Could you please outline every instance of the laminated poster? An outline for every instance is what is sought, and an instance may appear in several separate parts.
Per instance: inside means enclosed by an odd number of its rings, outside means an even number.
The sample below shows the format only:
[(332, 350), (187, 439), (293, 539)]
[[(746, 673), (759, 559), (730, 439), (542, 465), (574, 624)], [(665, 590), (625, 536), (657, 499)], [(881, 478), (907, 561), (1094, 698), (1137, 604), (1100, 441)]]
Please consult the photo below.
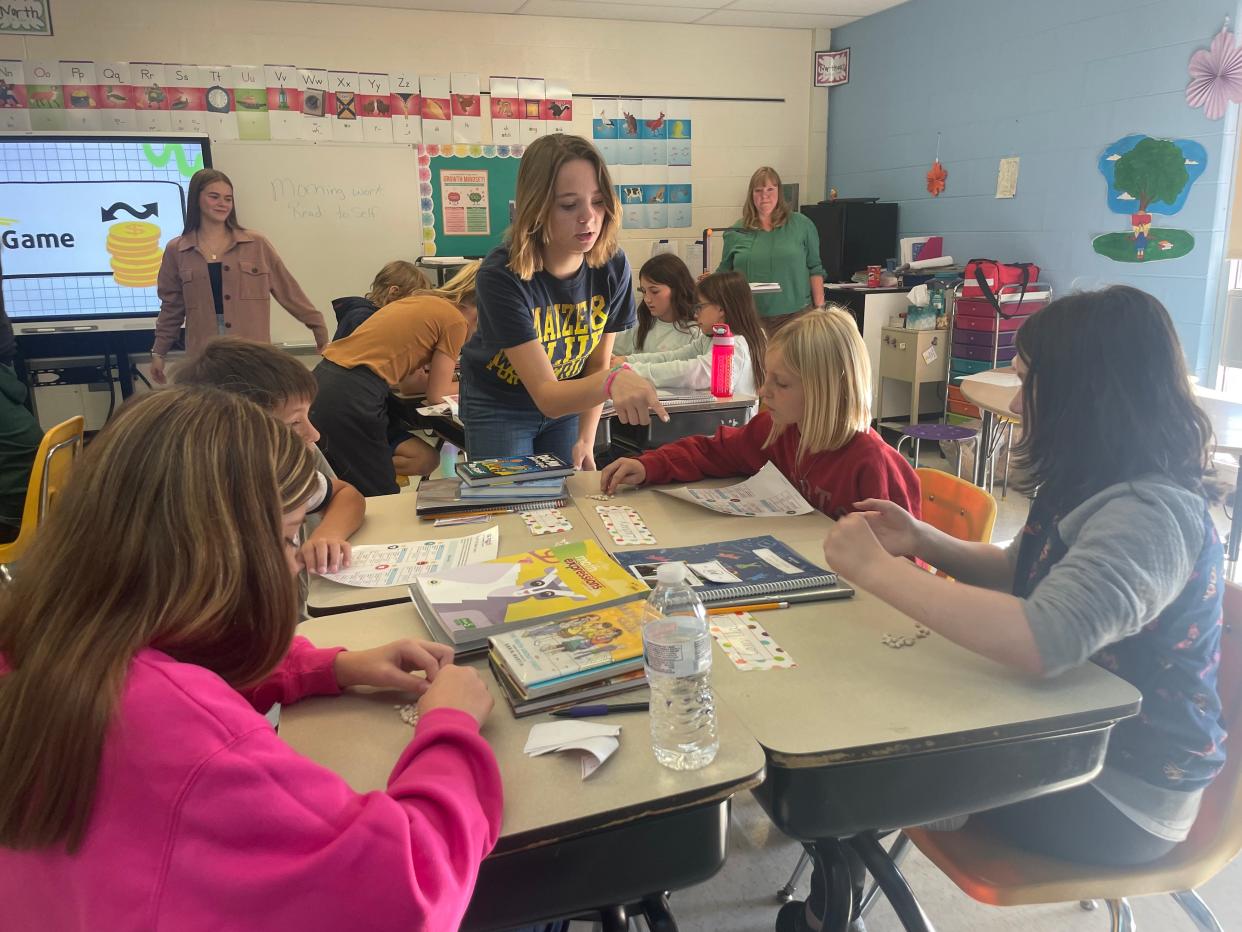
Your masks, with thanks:
[(488, 173), (486, 169), (446, 170), (440, 172), (440, 199), (443, 231), (447, 235), (470, 236), (490, 236), (490, 209), (488, 189)]
[(328, 72), (324, 69), (299, 69), (298, 75), (302, 96), (302, 105), (301, 138), (309, 140), (326, 140), (332, 138), (332, 121), (329, 117), (327, 108), (329, 99)]
[(31, 129), (30, 114), (27, 102), (27, 91), (25, 77), (25, 62), (10, 60), (1, 60), (0, 65), (0, 131), (27, 131)]
[(394, 72), (389, 75), (391, 127), (394, 142), (402, 143), (419, 143), (422, 139), (421, 97), (419, 91), (419, 76), (412, 72)]
[(517, 92), (517, 78), (506, 76), (490, 76), (490, 103), (493, 142), (498, 145), (511, 145), (520, 144), (520, 115), (522, 111), (522, 104)]

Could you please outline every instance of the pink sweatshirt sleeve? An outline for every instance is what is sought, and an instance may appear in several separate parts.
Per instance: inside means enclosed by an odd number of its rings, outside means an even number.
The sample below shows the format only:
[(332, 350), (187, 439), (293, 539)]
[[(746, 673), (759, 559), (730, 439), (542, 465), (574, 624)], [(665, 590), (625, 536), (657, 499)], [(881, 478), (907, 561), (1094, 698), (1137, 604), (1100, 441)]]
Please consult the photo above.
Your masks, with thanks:
[(249, 732), (221, 750), (199, 769), (183, 793), (153, 905), (152, 928), (276, 928), (298, 930), (388, 930), (406, 932), (456, 929), (470, 900), (481, 860), (492, 850), (500, 830), (503, 800), (499, 768), (473, 717), (457, 710), (437, 709), (425, 715), (393, 771), (387, 791), (357, 794), (339, 776), (297, 755), (267, 728)]
[(769, 459), (762, 447), (770, 428), (770, 420), (761, 414), (740, 428), (722, 425), (713, 436), (690, 436), (643, 454), (639, 458), (647, 472), (645, 484), (650, 485), (672, 482), (688, 482), (707, 477), (749, 476), (758, 471)]
[(335, 695), (341, 693), (334, 669), (335, 656), (344, 649), (339, 647), (321, 649), (316, 647), (305, 637), (295, 636), (285, 657), (271, 674), (257, 685), (240, 693), (257, 710), (264, 713), (276, 703), (288, 704), (311, 695)]

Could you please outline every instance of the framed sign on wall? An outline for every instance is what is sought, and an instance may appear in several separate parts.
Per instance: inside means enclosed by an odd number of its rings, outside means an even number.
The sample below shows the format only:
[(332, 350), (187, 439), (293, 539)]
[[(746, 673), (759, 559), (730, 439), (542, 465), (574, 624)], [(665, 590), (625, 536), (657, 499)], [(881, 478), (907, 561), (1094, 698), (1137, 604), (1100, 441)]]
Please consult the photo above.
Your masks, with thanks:
[(849, 83), (850, 48), (840, 50), (828, 51), (815, 51), (814, 56), (814, 65), (813, 86), (818, 87), (831, 87)]

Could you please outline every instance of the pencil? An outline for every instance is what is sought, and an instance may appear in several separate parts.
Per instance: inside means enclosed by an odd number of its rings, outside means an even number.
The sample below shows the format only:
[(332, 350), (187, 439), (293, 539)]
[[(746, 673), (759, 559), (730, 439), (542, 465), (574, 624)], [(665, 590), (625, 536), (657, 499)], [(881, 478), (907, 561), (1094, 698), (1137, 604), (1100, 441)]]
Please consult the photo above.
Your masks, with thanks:
[(708, 607), (707, 614), (711, 615), (776, 610), (787, 608), (790, 604), (786, 601), (777, 602), (759, 603), (747, 605)]

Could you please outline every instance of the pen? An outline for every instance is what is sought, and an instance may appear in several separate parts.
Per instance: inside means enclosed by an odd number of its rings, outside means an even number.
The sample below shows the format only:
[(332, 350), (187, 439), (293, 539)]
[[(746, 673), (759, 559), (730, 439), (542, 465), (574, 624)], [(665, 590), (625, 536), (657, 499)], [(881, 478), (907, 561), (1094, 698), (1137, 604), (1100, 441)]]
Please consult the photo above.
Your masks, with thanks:
[(605, 704), (587, 705), (580, 705), (552, 712), (551, 716), (573, 718), (601, 716), (613, 713), (649, 711), (649, 702), (634, 702), (609, 705)]
[(732, 606), (715, 606), (707, 608), (707, 614), (712, 615), (775, 610), (787, 608), (790, 604), (786, 601), (772, 602)]

